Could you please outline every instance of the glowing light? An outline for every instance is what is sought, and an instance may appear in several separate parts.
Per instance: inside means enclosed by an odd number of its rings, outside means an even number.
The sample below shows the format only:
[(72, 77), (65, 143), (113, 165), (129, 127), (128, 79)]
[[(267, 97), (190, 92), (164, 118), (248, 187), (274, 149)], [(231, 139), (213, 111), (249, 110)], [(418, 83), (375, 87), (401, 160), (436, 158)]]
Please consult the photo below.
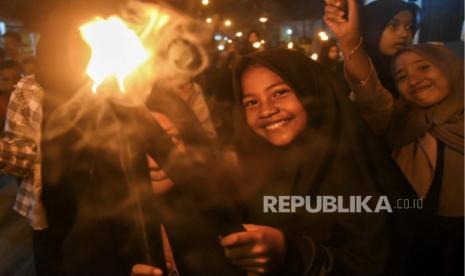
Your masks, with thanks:
[(202, 5), (204, 5), (205, 6), (209, 4), (209, 0), (203, 0), (201, 1)]
[(228, 27), (232, 25), (232, 24), (231, 20), (225, 20), (224, 25)]
[(262, 46), (261, 42), (256, 42), (252, 44), (253, 47), (258, 49), (259, 48)]
[(260, 17), (259, 20), (259, 22), (264, 23), (268, 22), (268, 18), (266, 17)]
[(242, 37), (243, 35), (243, 33), (241, 32), (236, 32), (235, 36), (236, 34), (236, 37)]
[(265, 44), (267, 42), (265, 40), (261, 40), (260, 42), (261, 44)]
[(315, 53), (311, 55), (311, 59), (315, 60), (316, 62), (318, 59), (318, 54)]
[(286, 30), (286, 32), (288, 35), (292, 35), (293, 34), (293, 30), (289, 28)]
[(318, 33), (319, 36), (322, 41), (326, 41), (329, 40), (329, 36), (323, 31), (322, 31)]
[(98, 18), (81, 26), (80, 31), (83, 38), (93, 51), (86, 72), (93, 81), (92, 91), (95, 93), (99, 85), (106, 79), (110, 77), (115, 76), (121, 91), (125, 93), (124, 81), (127, 76), (134, 71), (150, 57), (149, 52), (145, 49), (136, 33), (132, 30), (117, 16), (113, 16), (106, 19)]
[(228, 41), (229, 44), (232, 44), (233, 41), (230, 39)]
[(214, 36), (214, 40), (217, 41), (221, 41), (223, 39), (222, 35), (218, 34), (217, 34)]
[(294, 46), (293, 42), (289, 42), (287, 45), (288, 49), (293, 49), (294, 47)]
[(206, 23), (211, 24), (212, 22), (212, 18), (207, 18), (206, 21)]
[(229, 39), (226, 35), (223, 39), (225, 41), (227, 41)]
[(225, 48), (225, 46), (223, 45), (218, 45), (218, 47), (217, 47), (219, 51), (223, 51)]

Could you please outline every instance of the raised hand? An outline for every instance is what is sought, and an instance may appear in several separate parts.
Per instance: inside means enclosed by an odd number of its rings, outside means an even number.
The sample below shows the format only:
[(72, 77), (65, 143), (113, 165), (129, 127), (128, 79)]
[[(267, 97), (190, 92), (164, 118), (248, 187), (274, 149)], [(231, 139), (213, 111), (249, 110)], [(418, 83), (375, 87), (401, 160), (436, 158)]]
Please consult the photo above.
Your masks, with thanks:
[[(326, 24), (336, 36), (342, 48), (351, 49), (358, 43), (360, 39), (359, 21), (359, 14), (358, 5), (356, 0), (325, 0), (326, 6), (325, 4), (324, 21)], [(344, 9), (344, 5), (343, 1), (347, 1), (348, 9), (348, 16), (345, 15)]]
[(245, 224), (246, 231), (231, 234), (223, 238), (219, 243), (224, 247), (225, 255), (236, 265), (250, 273), (264, 274), (270, 272), (280, 264), (282, 263), (285, 255), (285, 239), (283, 233), (279, 230), (272, 227), (259, 225)]

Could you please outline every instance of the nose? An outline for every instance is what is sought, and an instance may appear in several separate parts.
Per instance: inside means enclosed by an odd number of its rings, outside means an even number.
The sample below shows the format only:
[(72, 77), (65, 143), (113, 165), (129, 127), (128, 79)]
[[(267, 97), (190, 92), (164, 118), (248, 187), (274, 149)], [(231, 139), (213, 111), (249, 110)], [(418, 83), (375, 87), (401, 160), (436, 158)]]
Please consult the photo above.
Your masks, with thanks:
[(418, 74), (412, 74), (408, 76), (409, 84), (409, 85), (413, 87), (414, 86), (418, 84), (421, 80), (417, 75)]
[(398, 29), (398, 33), (399, 37), (402, 37), (400, 38), (405, 39), (409, 37), (411, 31), (410, 30), (408, 26), (404, 26), (399, 28)]
[(273, 102), (267, 101), (265, 103), (264, 101), (260, 107), (259, 118), (263, 119), (264, 118), (268, 118), (278, 113), (279, 113), (279, 108), (275, 106)]

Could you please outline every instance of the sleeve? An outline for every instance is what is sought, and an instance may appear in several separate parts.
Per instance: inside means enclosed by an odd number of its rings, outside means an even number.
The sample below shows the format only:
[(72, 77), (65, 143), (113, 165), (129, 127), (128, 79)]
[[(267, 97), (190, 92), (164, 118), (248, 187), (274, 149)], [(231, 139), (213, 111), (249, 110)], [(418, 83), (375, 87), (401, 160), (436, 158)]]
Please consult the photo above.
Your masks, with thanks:
[(9, 174), (21, 177), (24, 177), (32, 172), (34, 163), (37, 157), (37, 138), (40, 134), (41, 112), (41, 106), (38, 99), (31, 97), (35, 91), (25, 91), (29, 89), (16, 88), (13, 92), (10, 101), (8, 105), (6, 122), (5, 135), (0, 141), (0, 171)]
[(394, 105), (394, 99), (387, 89), (382, 85), (370, 58), (370, 71), (366, 80), (362, 81), (354, 80), (347, 71), (345, 68), (344, 76), (352, 91), (351, 97), (361, 114), (367, 122), (372, 130), (378, 135), (384, 134), (390, 121)]
[(383, 217), (379, 215), (376, 217), (367, 218), (367, 214), (358, 214), (357, 216), (347, 220), (328, 229), (331, 238), (326, 241), (316, 239), (311, 235), (302, 232), (310, 232), (305, 227), (319, 227), (314, 225), (308, 225), (300, 229), (292, 229), (290, 228), (282, 230), (286, 240), (286, 255), (284, 261), (276, 275), (383, 275), (386, 271), (390, 269), (388, 262), (388, 240)]

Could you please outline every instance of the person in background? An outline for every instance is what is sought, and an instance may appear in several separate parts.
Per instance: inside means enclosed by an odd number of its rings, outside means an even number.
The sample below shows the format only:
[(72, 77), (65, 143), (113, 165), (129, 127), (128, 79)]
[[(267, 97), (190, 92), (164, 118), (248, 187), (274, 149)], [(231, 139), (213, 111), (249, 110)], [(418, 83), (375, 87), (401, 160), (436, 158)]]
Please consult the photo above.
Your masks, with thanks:
[(24, 52), (22, 52), (22, 39), (20, 34), (16, 32), (6, 32), (2, 37), (3, 41), (3, 45), (6, 55), (6, 59), (11, 59), (15, 60), (20, 63), (21, 63), (26, 56)]
[(252, 53), (264, 49), (262, 44), (261, 43), (260, 39), (260, 34), (255, 30), (251, 30), (247, 35), (245, 41), (244, 39), (243, 44), (239, 51), (239, 55), (244, 55)]
[(13, 60), (7, 60), (0, 63), (0, 128), (2, 133), (3, 133), (8, 104), (10, 99), (11, 94), (15, 88), (15, 86), (21, 78), (21, 71), (20, 64)]
[[(343, 52), (347, 71), (347, 77), (363, 83), (366, 81), (371, 71), (376, 71), (377, 75), (380, 80), (382, 85), (396, 97), (399, 95), (390, 70), (390, 66), (393, 56), (402, 48), (412, 43), (413, 36), (418, 28), (418, 20), (419, 8), (413, 3), (408, 3), (401, 0), (378, 0), (371, 3), (361, 9), (360, 17), (358, 13), (351, 13), (350, 7), (356, 5), (355, 1), (348, 0), (349, 6), (349, 22), (339, 13), (344, 12), (341, 8), (342, 1), (338, 0), (326, 0), (326, 4), (324, 20), (336, 36)], [(358, 57), (362, 52), (367, 54), (370, 58), (370, 63), (365, 61), (360, 63)], [(349, 28), (352, 33), (346, 32)]]
[(5, 50), (2, 48), (0, 48), (0, 63), (4, 61), (6, 56)]
[[(418, 195), (424, 202), (424, 209), (421, 213), (417, 228), (412, 255), (407, 265), (410, 274), (459, 275), (463, 274), (463, 161), (463, 105), (463, 60), (454, 55), (443, 46), (421, 44), (397, 50), (391, 70), (392, 77), (400, 94), (400, 99), (396, 99), (381, 83), (375, 71), (371, 68), (370, 58), (362, 48), (352, 52), (352, 58), (346, 62), (347, 75), (359, 74), (362, 68), (369, 72), (361, 84), (351, 78), (347, 79), (355, 95), (355, 103), (374, 132), (386, 141), (392, 152), (393, 157)], [(326, 10), (326, 19), (331, 28), (336, 31), (338, 36), (347, 41), (357, 41), (358, 11), (355, 1), (349, 1), (349, 21), (343, 19), (335, 6)]]
[(33, 56), (28, 56), (30, 57), (25, 58), (22, 63), (23, 73), (25, 76), (34, 75), (36, 71), (36, 58)]
[(335, 79), (338, 84), (342, 85), (344, 90), (349, 94), (350, 93), (350, 89), (345, 80), (344, 75), (344, 63), (341, 59), (341, 54), (339, 46), (336, 40), (332, 39), (324, 43), (319, 53), (318, 58), (318, 62), (324, 66), (328, 71)]

